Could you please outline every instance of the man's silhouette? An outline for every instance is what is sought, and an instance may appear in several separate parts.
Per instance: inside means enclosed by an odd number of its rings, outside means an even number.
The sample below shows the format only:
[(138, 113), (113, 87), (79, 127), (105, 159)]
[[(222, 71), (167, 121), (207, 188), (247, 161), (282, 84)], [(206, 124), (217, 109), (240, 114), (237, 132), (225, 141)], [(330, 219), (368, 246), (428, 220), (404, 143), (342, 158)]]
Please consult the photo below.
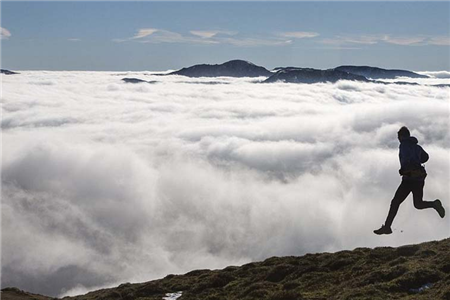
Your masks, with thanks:
[(430, 156), (418, 145), (418, 141), (415, 137), (411, 137), (407, 127), (402, 127), (398, 132), (398, 138), (400, 142), (399, 151), (399, 156), (401, 168), (399, 172), (402, 177), (402, 181), (396, 192), (394, 197), (391, 202), (390, 209), (385, 223), (380, 229), (374, 230), (374, 233), (379, 235), (392, 233), (391, 226), (401, 203), (406, 199), (412, 191), (414, 207), (418, 209), (434, 208), (443, 219), (445, 215), (445, 211), (439, 198), (434, 201), (423, 201), (423, 191), (425, 180), (427, 174), (422, 164), (426, 162)]

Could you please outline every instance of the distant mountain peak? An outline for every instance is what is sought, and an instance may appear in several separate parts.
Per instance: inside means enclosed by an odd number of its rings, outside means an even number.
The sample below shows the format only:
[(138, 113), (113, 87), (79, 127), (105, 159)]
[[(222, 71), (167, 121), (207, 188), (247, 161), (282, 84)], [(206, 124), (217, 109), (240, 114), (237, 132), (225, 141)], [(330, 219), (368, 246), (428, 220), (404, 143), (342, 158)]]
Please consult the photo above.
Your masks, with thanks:
[(238, 63), (247, 64), (254, 65), (253, 63), (246, 60), (236, 59), (232, 60), (231, 60), (224, 63), (222, 64), (233, 64)]
[(248, 61), (236, 59), (220, 64), (201, 64), (181, 69), (177, 71), (167, 74), (170, 75), (181, 75), (191, 77), (262, 77), (260, 76), (269, 77), (273, 73), (263, 67), (254, 64)]

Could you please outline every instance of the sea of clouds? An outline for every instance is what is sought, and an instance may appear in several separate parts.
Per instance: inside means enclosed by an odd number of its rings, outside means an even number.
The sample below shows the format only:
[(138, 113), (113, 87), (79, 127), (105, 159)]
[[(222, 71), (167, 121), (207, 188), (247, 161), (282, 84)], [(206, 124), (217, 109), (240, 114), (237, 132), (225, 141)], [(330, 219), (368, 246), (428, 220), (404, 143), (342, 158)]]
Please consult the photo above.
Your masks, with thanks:
[[(450, 87), (391, 85), (345, 81), (317, 84), (255, 83), (255, 79), (211, 78), (192, 79), (178, 76), (154, 76), (149, 73), (67, 72), (27, 71), (15, 76), (3, 76), (2, 121), (2, 287), (13, 286), (33, 292), (56, 296), (76, 294), (125, 282), (140, 282), (201, 268), (221, 268), (275, 256), (300, 255), (310, 252), (336, 251), (358, 247), (394, 246), (450, 237), (450, 218), (440, 219), (434, 210), (416, 211), (410, 198), (401, 206), (390, 236), (376, 236), (371, 232), (384, 222), (393, 195), (399, 183), (397, 130), (406, 124), (430, 156), (424, 199), (440, 198), (450, 214)], [(448, 72), (429, 72), (431, 83), (450, 83)], [(124, 76), (159, 81), (153, 84), (131, 84), (120, 81)]]

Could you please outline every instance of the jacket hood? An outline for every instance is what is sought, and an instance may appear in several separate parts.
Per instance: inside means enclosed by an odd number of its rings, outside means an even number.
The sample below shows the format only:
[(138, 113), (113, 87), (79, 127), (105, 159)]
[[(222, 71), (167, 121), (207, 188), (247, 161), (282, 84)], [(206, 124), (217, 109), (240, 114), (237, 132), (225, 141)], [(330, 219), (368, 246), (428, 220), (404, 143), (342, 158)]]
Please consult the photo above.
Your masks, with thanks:
[(402, 143), (417, 144), (418, 144), (418, 142), (417, 138), (416, 138), (412, 136), (408, 137), (402, 138), (400, 142)]

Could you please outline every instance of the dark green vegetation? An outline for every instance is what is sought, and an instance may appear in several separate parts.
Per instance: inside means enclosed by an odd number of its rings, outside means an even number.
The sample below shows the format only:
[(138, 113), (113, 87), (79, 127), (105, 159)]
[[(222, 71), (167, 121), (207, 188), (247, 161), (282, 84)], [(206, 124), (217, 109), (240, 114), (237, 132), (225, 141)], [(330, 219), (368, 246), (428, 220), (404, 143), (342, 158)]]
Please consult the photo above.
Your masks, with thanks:
[[(166, 293), (184, 291), (179, 300), (265, 299), (276, 300), (311, 299), (373, 299), (439, 299), (450, 300), (450, 238), (441, 241), (429, 242), (418, 245), (410, 245), (397, 248), (383, 247), (373, 249), (365, 248), (358, 248), (352, 251), (343, 251), (335, 253), (310, 254), (300, 257), (273, 257), (261, 262), (250, 263), (239, 267), (232, 266), (221, 270), (196, 270), (183, 275), (168, 275), (164, 279), (138, 284), (123, 284), (115, 288), (101, 290), (75, 297), (63, 298), (67, 300), (121, 299), (126, 300), (136, 299), (143, 300), (162, 299)], [(34, 295), (20, 294), (19, 290), (3, 289), (1, 299), (52, 299), (45, 297), (38, 298)]]

